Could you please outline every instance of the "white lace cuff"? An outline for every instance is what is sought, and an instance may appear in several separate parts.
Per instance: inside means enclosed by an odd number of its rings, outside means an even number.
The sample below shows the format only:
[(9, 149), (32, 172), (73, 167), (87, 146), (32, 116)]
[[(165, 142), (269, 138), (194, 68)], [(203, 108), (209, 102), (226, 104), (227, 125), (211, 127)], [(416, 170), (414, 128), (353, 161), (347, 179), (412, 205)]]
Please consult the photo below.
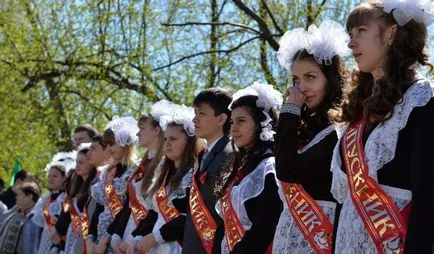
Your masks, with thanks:
[(299, 116), (301, 115), (301, 109), (298, 105), (290, 103), (284, 103), (281, 108), (280, 113), (288, 113)]
[(111, 241), (122, 241), (122, 238), (117, 234), (113, 234), (112, 237)]
[(94, 235), (90, 234), (88, 234), (86, 238), (86, 240), (90, 241), (94, 243), (96, 242), (96, 237)]
[(134, 241), (141, 241), (144, 237), (145, 236), (138, 235), (134, 237)]
[(162, 236), (160, 230), (156, 230), (158, 231), (154, 231), (153, 234), (156, 241), (160, 244), (164, 243), (165, 241)]
[(122, 240), (120, 236), (116, 234), (115, 234), (111, 236), (113, 237), (112, 238), (110, 242), (110, 246), (114, 249), (116, 249), (117, 245), (119, 245), (120, 244)]

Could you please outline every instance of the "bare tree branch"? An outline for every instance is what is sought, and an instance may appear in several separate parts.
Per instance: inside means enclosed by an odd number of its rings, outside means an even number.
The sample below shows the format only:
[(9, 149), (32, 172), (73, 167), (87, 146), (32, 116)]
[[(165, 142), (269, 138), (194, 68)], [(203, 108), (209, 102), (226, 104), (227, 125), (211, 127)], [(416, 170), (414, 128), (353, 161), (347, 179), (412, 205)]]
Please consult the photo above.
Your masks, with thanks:
[(277, 22), (274, 17), (265, 0), (261, 0), (262, 2), (263, 7), (264, 7), (267, 12), (267, 13), (272, 21), (275, 28), (282, 36), (284, 34), (284, 30), (277, 24)]
[(226, 25), (244, 28), (244, 29), (252, 31), (256, 33), (257, 34), (261, 34), (261, 32), (255, 29), (245, 25), (237, 23), (229, 22), (187, 22), (183, 23), (163, 23), (160, 25), (167, 26), (188, 26), (199, 25), (203, 25), (218, 26), (216, 25), (222, 26)]
[(261, 31), (261, 38), (267, 41), (272, 48), (277, 51), (279, 47), (279, 43), (274, 39), (265, 21), (252, 10), (248, 7), (240, 0), (232, 0), (235, 4), (236, 5), (249, 16), (256, 21)]
[(227, 0), (224, 0), (220, 9), (217, 15), (217, 17), (220, 17), (221, 13), (222, 13), (225, 6), (227, 2)]
[(203, 55), (214, 53), (223, 53), (228, 54), (233, 52), (237, 50), (246, 44), (259, 38), (261, 37), (259, 36), (255, 36), (241, 43), (235, 47), (230, 49), (224, 50), (207, 51), (196, 53), (191, 55), (185, 56), (177, 60), (166, 65), (155, 68), (153, 71), (157, 71), (162, 69), (167, 68), (178, 63), (188, 59)]
[(319, 6), (316, 10), (316, 11), (313, 17), (314, 19), (315, 20), (320, 14), (323, 10), (327, 1), (328, 0), (323, 0)]
[[(267, 53), (267, 49), (266, 44), (264, 40), (260, 40), (259, 46), (260, 48), (260, 60), (261, 68), (268, 83), (276, 87), (276, 83), (269, 68), (268, 64)], [(260, 1), (259, 13), (261, 18), (265, 19), (267, 14), (267, 9), (266, 5), (264, 1)]]
[(253, 33), (247, 30), (240, 28), (238, 29), (236, 29), (225, 32), (219, 34), (219, 38), (222, 38), (228, 35), (236, 33), (242, 33), (240, 32), (251, 34), (256, 34), (254, 33)]
[(157, 81), (153, 79), (150, 75), (148, 75), (146, 70), (145, 70), (141, 67), (132, 63), (129, 63), (129, 65), (137, 70), (146, 77), (146, 79), (156, 87), (158, 91), (162, 93), (165, 97), (168, 100), (172, 100), (172, 99), (171, 95), (167, 92), (167, 90), (160, 86)]
[[(91, 99), (85, 96), (78, 91), (66, 89), (65, 90), (61, 90), (60, 89), (59, 94), (63, 93), (70, 94), (74, 94), (76, 95), (84, 101), (87, 102), (89, 102)], [(89, 105), (93, 108), (98, 112), (102, 113), (107, 119), (111, 119), (111, 115), (110, 115), (102, 109), (102, 108), (95, 105), (91, 103), (86, 103)]]
[(313, 24), (316, 19), (324, 8), (327, 1), (328, 0), (323, 0), (314, 11), (314, 5), (312, 1), (313, 0), (308, 0), (306, 4), (307, 6), (308, 12), (306, 18), (306, 28)]

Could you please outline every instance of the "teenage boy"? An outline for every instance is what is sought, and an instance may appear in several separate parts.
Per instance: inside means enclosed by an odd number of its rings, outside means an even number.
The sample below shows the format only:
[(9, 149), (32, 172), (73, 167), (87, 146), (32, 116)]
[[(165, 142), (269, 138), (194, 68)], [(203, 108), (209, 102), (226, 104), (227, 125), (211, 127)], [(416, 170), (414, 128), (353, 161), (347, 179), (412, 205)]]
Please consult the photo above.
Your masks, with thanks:
[(73, 143), (75, 148), (77, 149), (82, 143), (88, 143), (92, 142), (92, 139), (99, 134), (95, 127), (94, 127), (90, 124), (85, 124), (77, 127), (74, 131), (74, 139)]
[[(193, 102), (194, 106), (195, 114), (193, 121), (195, 125), (195, 132), (197, 137), (207, 140), (207, 148), (199, 153), (195, 168), (192, 186), (190, 191), (189, 204), (184, 231), (184, 238), (182, 248), (182, 253), (189, 254), (212, 253), (214, 237), (216, 226), (220, 223), (221, 219), (215, 210), (216, 199), (214, 193), (215, 182), (232, 151), (232, 147), (229, 136), (230, 124), (230, 111), (228, 107), (232, 100), (232, 97), (228, 91), (220, 88), (211, 88), (203, 91), (198, 94)], [(213, 246), (217, 248), (221, 246)]]

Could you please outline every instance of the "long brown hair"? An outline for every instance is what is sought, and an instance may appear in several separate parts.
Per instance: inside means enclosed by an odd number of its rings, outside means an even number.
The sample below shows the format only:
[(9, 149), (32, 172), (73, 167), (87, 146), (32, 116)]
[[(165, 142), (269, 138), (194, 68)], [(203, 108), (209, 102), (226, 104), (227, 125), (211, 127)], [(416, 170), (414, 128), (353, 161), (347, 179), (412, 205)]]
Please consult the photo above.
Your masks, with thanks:
[[(89, 188), (92, 182), (95, 178), (97, 173), (97, 171), (96, 167), (92, 166), (91, 170), (87, 179), (85, 180), (75, 172), (72, 176), (70, 180), (70, 189), (69, 187), (67, 193), (71, 198), (76, 197), (77, 197), (77, 203), (79, 207), (83, 207), (87, 201), (90, 193), (89, 192)], [(87, 156), (88, 150), (90, 149), (87, 148), (80, 150), (77, 155), (77, 156), (82, 155)]]
[[(196, 136), (189, 137), (182, 126), (173, 122), (168, 124), (168, 127), (177, 127), (181, 129), (183, 133), (187, 136), (187, 143), (184, 150), (180, 167), (176, 171), (167, 181), (167, 183), (171, 190), (175, 189), (180, 185), (183, 178), (194, 165), (199, 147), (198, 142)], [(153, 183), (148, 192), (148, 196), (153, 196), (158, 189), (163, 184), (164, 178), (168, 170), (172, 170), (175, 169), (174, 162), (170, 158), (164, 157), (162, 162), (162, 166), (158, 168), (155, 173)]]
[(339, 55), (335, 55), (331, 60), (331, 64), (320, 64), (316, 62), (314, 56), (305, 49), (301, 49), (293, 57), (292, 62), (298, 60), (311, 61), (318, 65), (321, 71), (327, 80), (325, 96), (320, 105), (313, 111), (305, 106), (302, 108), (300, 125), (298, 128), (297, 143), (299, 145), (304, 145), (312, 139), (314, 135), (322, 130), (330, 124), (328, 113), (330, 110), (340, 105), (342, 98), (342, 90), (345, 83), (348, 78), (348, 73), (343, 60)]
[(156, 138), (158, 143), (158, 147), (157, 148), (155, 157), (148, 162), (146, 162), (148, 158), (148, 151), (146, 151), (140, 163), (146, 167), (143, 177), (141, 188), (142, 194), (146, 197), (148, 193), (147, 192), (152, 184), (152, 180), (155, 172), (156, 167), (163, 157), (164, 133), (161, 129), (159, 123), (151, 116), (142, 116), (139, 120), (138, 124), (140, 125), (148, 123), (154, 128), (159, 128), (160, 130)]
[(344, 98), (341, 107), (333, 111), (330, 115), (333, 120), (337, 122), (350, 122), (357, 121), (361, 116), (371, 125), (376, 124), (380, 124), (390, 119), (394, 112), (394, 106), (401, 101), (405, 92), (413, 83), (416, 75), (417, 68), (421, 65), (428, 66), (431, 72), (434, 68), (429, 61), (426, 47), (427, 43), (427, 29), (424, 24), (411, 20), (403, 26), (397, 25), (392, 13), (385, 13), (382, 9), (381, 5), (375, 2), (360, 4), (350, 14), (346, 24), (347, 32), (353, 28), (373, 22), (378, 23), (380, 33), (380, 37), (383, 37), (385, 29), (395, 24), (397, 27), (392, 44), (383, 64), (384, 76), (374, 82), (374, 78), (370, 73), (366, 73), (356, 70), (351, 74), (351, 79), (344, 89)]

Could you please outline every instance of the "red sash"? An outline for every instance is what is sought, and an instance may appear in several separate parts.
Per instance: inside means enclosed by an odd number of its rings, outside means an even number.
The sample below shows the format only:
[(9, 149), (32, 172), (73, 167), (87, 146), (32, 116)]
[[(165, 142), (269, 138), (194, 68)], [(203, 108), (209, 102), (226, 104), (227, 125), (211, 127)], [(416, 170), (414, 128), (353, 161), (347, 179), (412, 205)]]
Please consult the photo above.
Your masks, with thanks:
[(70, 209), (71, 224), (75, 237), (79, 237), (78, 236), (79, 231), (81, 231), (81, 226), (82, 222), (77, 208), (75, 204), (73, 202)]
[[(81, 219), (81, 229), (83, 245), (83, 254), (86, 254), (87, 252), (86, 240), (88, 233), (88, 231), (90, 224), (87, 208), (87, 204), (86, 204), (83, 209), (83, 211)], [(90, 198), (89, 199), (87, 203), (89, 202)]]
[[(86, 254), (87, 253), (86, 246), (86, 240), (88, 232), (89, 224), (90, 224), (88, 216), (87, 207), (88, 201), (82, 210), (84, 211), (80, 214), (78, 210), (78, 209), (74, 203), (71, 204), (70, 214), (71, 218), (71, 226), (72, 226), (75, 237), (78, 237), (79, 232), (81, 232), (81, 235), (83, 243), (83, 249), (82, 254)], [(88, 202), (91, 199), (89, 197)]]
[(281, 182), (281, 184), (285, 197), (288, 206), (292, 216), (298, 227), (304, 236), (316, 253), (332, 253), (332, 241), (333, 227), (327, 216), (324, 213), (322, 209), (315, 200), (313, 200), (300, 184), (293, 184)]
[(114, 219), (118, 212), (122, 210), (123, 206), (121, 201), (116, 192), (113, 185), (113, 181), (116, 170), (116, 166), (107, 169), (107, 173), (106, 178), (104, 184), (104, 188), (105, 196), (107, 200), (108, 206), (113, 219)]
[(67, 213), (69, 210), (71, 206), (71, 199), (67, 193), (65, 191), (65, 195), (64, 200), (62, 204), (62, 209), (64, 213)]
[(180, 216), (180, 214), (176, 209), (176, 208), (169, 206), (168, 201), (168, 196), (167, 198), (165, 187), (168, 174), (168, 171), (165, 176), (164, 180), (158, 191), (156, 193), (156, 202), (160, 211), (163, 216), (165, 221), (168, 222), (173, 219), (179, 216)]
[[(226, 238), (229, 250), (232, 251), (237, 243), (241, 241), (245, 234), (244, 228), (237, 214), (236, 213), (232, 203), (231, 196), (232, 189), (234, 185), (237, 181), (241, 181), (245, 176), (240, 169), (236, 171), (238, 171), (235, 178), (228, 185), (222, 198), (221, 203), (222, 211), (221, 209), (224, 225)], [(271, 242), (264, 254), (272, 254), (272, 242)]]
[(403, 253), (404, 249), (404, 242), (407, 229), (405, 221), (396, 205), (392, 200), (369, 174), (368, 167), (365, 161), (363, 138), (364, 121), (362, 120), (350, 125), (344, 135), (341, 143), (351, 197), (354, 204), (365, 227), (375, 244), (378, 253)]
[(132, 175), (128, 184), (129, 205), (131, 209), (133, 218), (137, 226), (139, 222), (139, 221), (147, 217), (148, 213), (148, 210), (142, 205), (140, 203), (136, 196), (134, 185), (134, 180), (135, 182), (136, 177), (141, 179), (143, 176), (145, 169), (144, 165), (142, 164), (141, 164), (135, 174)]
[(56, 224), (56, 220), (52, 217), (49, 211), (49, 207), (54, 201), (50, 196), (44, 206), (43, 211), (43, 215), (46, 223), (48, 227), (52, 227)]
[[(191, 215), (192, 221), (198, 235), (201, 240), (203, 246), (208, 254), (212, 253), (214, 236), (216, 231), (217, 226), (215, 221), (207, 207), (205, 203), (199, 190), (197, 182), (195, 178), (196, 173), (198, 169), (198, 160), (196, 158), (195, 168), (192, 181), (192, 186), (190, 191), (189, 204)], [(200, 156), (204, 150), (199, 153), (198, 159)]]
[(231, 196), (231, 192), (236, 180), (235, 178), (228, 186), (222, 199), (222, 216), (224, 224), (226, 240), (230, 251), (232, 251), (237, 243), (244, 237), (245, 231), (238, 217), (232, 204)]

